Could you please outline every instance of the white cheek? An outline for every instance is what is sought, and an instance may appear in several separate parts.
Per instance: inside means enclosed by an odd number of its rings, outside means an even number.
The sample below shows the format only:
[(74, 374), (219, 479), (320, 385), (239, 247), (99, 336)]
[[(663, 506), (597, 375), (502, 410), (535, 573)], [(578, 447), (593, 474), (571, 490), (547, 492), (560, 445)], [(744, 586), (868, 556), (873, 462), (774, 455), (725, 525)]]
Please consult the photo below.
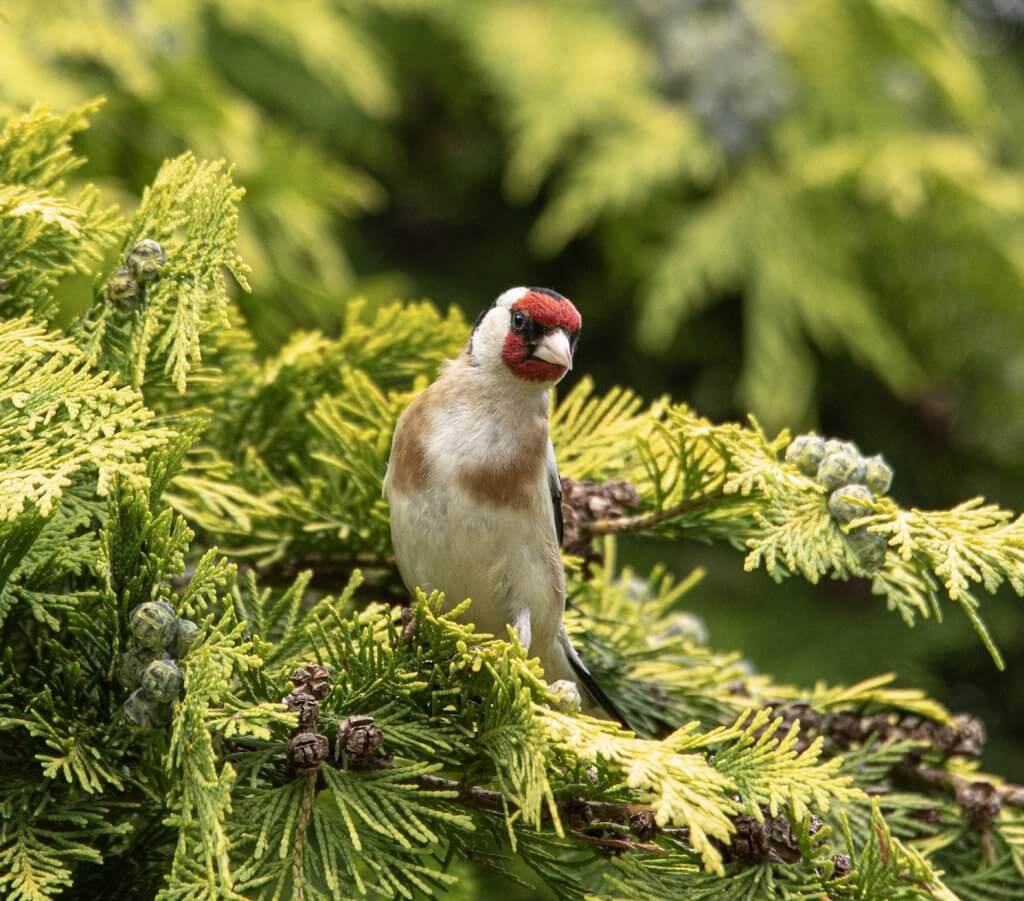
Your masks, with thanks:
[(472, 350), (474, 362), (478, 365), (488, 369), (500, 370), (505, 366), (501, 358), (506, 336), (508, 332), (510, 317), (508, 310), (502, 307), (495, 307), (488, 314), (481, 323), (473, 338)]

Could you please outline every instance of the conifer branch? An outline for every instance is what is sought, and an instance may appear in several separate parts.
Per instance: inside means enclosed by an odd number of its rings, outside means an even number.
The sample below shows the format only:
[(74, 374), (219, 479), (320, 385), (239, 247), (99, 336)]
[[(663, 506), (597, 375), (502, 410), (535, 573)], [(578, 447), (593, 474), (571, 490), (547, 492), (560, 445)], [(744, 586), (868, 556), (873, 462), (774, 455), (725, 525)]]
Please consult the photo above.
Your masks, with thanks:
[(296, 837), (291, 860), (293, 885), (297, 901), (303, 901), (305, 894), (304, 859), (307, 829), (317, 795), (316, 788), (317, 777), (315, 770), (305, 774), (299, 810), (299, 816), (295, 826), (295, 833)]
[(613, 519), (599, 519), (585, 528), (593, 535), (598, 536), (618, 534), (629, 532), (640, 532), (652, 529), (662, 524), (686, 515), (707, 506), (722, 497), (719, 492), (687, 501), (666, 509), (638, 515)]
[(973, 824), (989, 825), (1002, 804), (1024, 808), (1024, 786), (969, 778), (941, 768), (913, 762), (907, 762), (895, 768), (894, 774), (909, 784), (942, 790), (951, 795), (961, 806)]
[[(624, 802), (620, 803), (573, 797), (556, 799), (556, 807), (560, 819), (569, 826), (571, 834), (583, 842), (615, 852), (632, 851), (658, 855), (669, 853), (667, 849), (648, 840), (663, 834), (685, 845), (689, 834), (685, 827), (664, 829), (658, 826), (654, 809), (648, 805)], [(454, 794), (451, 803), (500, 815), (515, 811), (515, 805), (501, 792), (477, 786), (467, 786), (454, 780), (426, 774), (415, 781), (424, 791), (442, 791)], [(785, 817), (776, 817), (777, 823), (773, 828), (774, 838), (770, 832), (757, 840), (763, 843), (762, 853), (792, 862), (800, 857), (791, 827)], [(734, 832), (745, 842), (756, 829), (754, 818), (741, 814), (733, 818)], [(633, 837), (605, 834), (600, 830), (607, 825), (625, 827)], [(545, 812), (543, 822), (551, 824), (550, 814)], [(743, 852), (736, 850), (735, 858), (739, 859)], [(788, 839), (779, 838), (788, 830)], [(729, 845), (723, 844), (723, 850), (727, 851)]]
[[(572, 798), (556, 800), (556, 806), (561, 818), (568, 823), (579, 822), (581, 817), (587, 821), (597, 821), (627, 825), (631, 817), (640, 814), (654, 816), (651, 806), (632, 803), (619, 803), (586, 799)], [(466, 786), (454, 780), (432, 775), (418, 777), (417, 782), (423, 790), (456, 792), (453, 802), (489, 812), (502, 814), (510, 808), (510, 802), (501, 792), (477, 786)], [(544, 813), (545, 822), (551, 822), (550, 813)]]

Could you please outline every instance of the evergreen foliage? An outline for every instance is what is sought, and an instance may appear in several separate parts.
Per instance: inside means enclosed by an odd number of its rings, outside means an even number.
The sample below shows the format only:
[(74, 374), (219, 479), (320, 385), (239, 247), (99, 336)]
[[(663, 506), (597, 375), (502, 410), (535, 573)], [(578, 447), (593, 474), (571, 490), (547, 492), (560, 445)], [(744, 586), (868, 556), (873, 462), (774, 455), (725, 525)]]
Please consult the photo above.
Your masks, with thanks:
[[(909, 623), (957, 603), (999, 660), (978, 613), (978, 588), (1024, 590), (1020, 519), (975, 499), (947, 512), (904, 509), (879, 493), (869, 514), (842, 525), (829, 513), (829, 490), (783, 457), (790, 436), (769, 437), (757, 423), (716, 425), (668, 398), (647, 405), (624, 388), (599, 396), (584, 382), (553, 407), (553, 434), (566, 478), (590, 499), (617, 498), (575, 512), (579, 556), (569, 556), (570, 628), (599, 677), (640, 733), (563, 710), (518, 642), (475, 632), (469, 599), (443, 614), (441, 596), (405, 598), (390, 558), (381, 482), (394, 418), (467, 334), (462, 316), (424, 303), (350, 304), (339, 338), (304, 332), (262, 363), (234, 311), (223, 271), (245, 287), (246, 270), (235, 249), (238, 191), (228, 169), (183, 155), (164, 165), (128, 222), (63, 197), (59, 176), (78, 161), (66, 149), (84, 114), (35, 110), (5, 125), (0, 193), (33, 191), (67, 214), (45, 238), (25, 269), (21, 207), (0, 208), (0, 276), (14, 271), (0, 326), (0, 767), (0, 890), (11, 899), (114, 897), (217, 898), (420, 897), (458, 891), (460, 860), (504, 871), (515, 858), (563, 898), (1002, 898), (1024, 887), (1024, 790), (975, 769), (983, 738), (978, 723), (884, 677), (849, 686), (783, 686), (710, 649), (678, 610), (699, 574), (677, 584), (659, 568), (643, 579), (616, 565), (616, 534), (630, 532), (730, 543), (777, 578), (863, 577)], [(117, 677), (133, 633), (132, 610), (144, 603), (164, 603), (199, 627), (178, 658), (185, 680), (168, 725), (135, 726), (122, 713), (129, 691)], [(94, 271), (95, 286), (86, 313), (63, 333), (51, 324), (54, 287), (64, 274)], [(107, 290), (111, 275), (147, 240), (160, 244), (151, 278), (137, 256), (131, 271), (141, 290), (128, 306)], [(855, 528), (883, 537), (887, 553), (870, 572), (850, 544)], [(121, 258), (99, 264), (95, 248), (120, 240)]]

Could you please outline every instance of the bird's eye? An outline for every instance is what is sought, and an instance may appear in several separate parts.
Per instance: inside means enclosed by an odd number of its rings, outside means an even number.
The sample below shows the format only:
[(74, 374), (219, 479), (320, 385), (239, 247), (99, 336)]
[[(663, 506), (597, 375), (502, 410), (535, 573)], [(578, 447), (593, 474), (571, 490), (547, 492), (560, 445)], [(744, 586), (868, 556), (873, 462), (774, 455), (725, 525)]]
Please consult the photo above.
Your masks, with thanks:
[(521, 311), (518, 310), (513, 312), (511, 320), (511, 325), (514, 332), (521, 333), (525, 330), (528, 322), (528, 317)]

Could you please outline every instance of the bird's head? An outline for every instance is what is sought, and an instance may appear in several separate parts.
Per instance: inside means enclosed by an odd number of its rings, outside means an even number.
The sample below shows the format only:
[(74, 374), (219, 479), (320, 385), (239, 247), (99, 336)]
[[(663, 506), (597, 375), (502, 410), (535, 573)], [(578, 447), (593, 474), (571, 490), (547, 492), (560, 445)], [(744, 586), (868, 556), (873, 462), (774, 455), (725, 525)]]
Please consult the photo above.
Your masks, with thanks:
[(574, 354), (582, 323), (581, 317), (573, 303), (557, 292), (544, 288), (518, 287), (505, 291), (478, 319), (470, 340), (469, 351), (473, 364), (497, 371), (503, 371), (522, 381), (544, 386), (556, 383), (572, 368)]

